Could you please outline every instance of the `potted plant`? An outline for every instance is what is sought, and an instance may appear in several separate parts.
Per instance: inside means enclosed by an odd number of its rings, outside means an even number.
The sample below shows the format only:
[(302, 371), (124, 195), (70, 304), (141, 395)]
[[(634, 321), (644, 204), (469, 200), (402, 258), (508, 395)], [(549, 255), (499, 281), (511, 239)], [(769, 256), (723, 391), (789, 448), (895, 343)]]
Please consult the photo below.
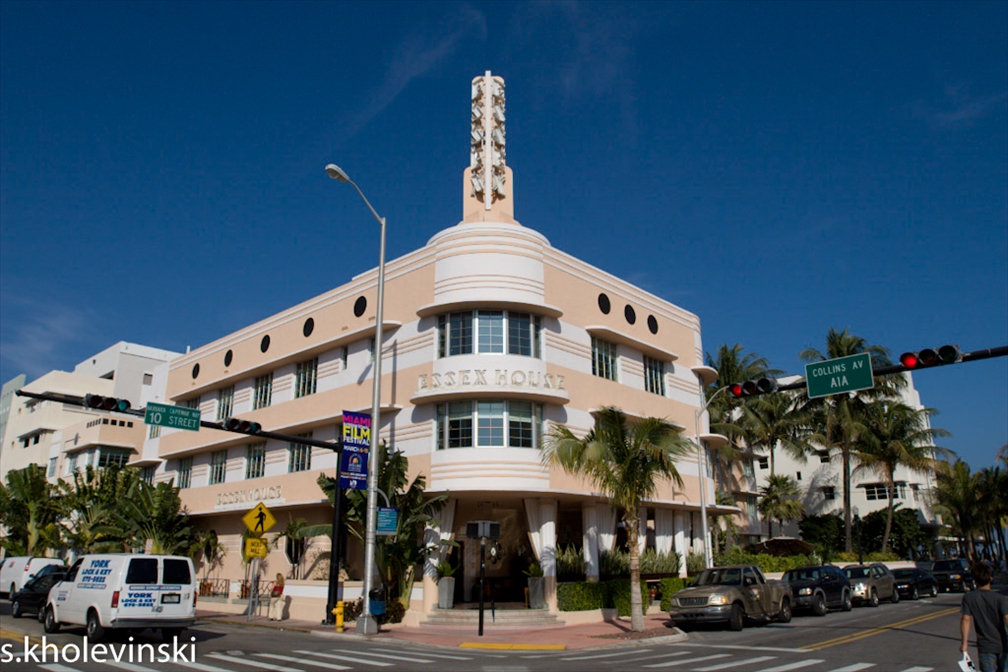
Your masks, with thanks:
[(441, 609), (453, 609), (454, 599), (455, 581), (453, 577), (456, 568), (446, 561), (442, 561), (437, 564), (436, 569), (438, 578), (437, 582), (438, 588), (438, 607)]
[(524, 572), (528, 579), (529, 607), (533, 609), (540, 609), (545, 608), (545, 585), (543, 569), (538, 562), (532, 562)]

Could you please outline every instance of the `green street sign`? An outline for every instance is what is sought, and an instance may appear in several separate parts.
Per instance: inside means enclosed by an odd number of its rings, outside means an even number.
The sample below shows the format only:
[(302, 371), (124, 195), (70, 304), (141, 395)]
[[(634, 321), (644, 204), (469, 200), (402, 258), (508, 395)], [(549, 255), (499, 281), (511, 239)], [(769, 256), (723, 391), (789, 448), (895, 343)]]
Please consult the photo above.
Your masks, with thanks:
[(874, 384), (870, 354), (866, 353), (861, 353), (853, 355), (806, 365), (806, 380), (809, 399), (843, 393), (873, 388)]
[(193, 431), (198, 431), (200, 427), (201, 412), (197, 409), (154, 403), (148, 403), (145, 410), (144, 423), (150, 425), (156, 425)]

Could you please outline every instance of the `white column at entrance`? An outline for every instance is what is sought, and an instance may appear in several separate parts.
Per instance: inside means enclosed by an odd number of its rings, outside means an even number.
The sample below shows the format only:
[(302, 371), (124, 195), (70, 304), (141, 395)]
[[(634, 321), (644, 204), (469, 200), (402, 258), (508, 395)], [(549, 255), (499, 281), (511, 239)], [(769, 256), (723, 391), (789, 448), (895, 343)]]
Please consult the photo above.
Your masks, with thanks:
[(557, 583), (556, 566), (556, 525), (558, 504), (556, 500), (540, 500), (540, 515), (541, 519), (540, 538), (542, 546), (541, 563), (545, 579), (544, 584), (546, 601), (550, 611), (557, 611), (556, 588)]
[(680, 576), (686, 578), (686, 560), (688, 552), (685, 536), (685, 522), (684, 518), (687, 514), (677, 511), (674, 514), (674, 550), (680, 554), (681, 559)]
[(647, 538), (647, 507), (641, 507), (638, 511), (638, 555), (642, 554), (646, 548)]
[(595, 503), (584, 503), (582, 507), (583, 553), (585, 559), (586, 573), (586, 579), (590, 582), (597, 582), (599, 578), (599, 537), (597, 510)]

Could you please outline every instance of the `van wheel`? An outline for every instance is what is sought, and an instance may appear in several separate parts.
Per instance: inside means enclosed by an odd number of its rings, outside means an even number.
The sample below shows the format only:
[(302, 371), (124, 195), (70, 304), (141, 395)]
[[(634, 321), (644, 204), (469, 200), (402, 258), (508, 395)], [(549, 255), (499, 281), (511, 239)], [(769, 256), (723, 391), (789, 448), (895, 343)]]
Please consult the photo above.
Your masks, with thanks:
[(845, 590), (843, 594), (842, 605), (842, 611), (848, 612), (852, 610), (852, 600), (851, 595), (849, 590)]
[(827, 612), (827, 607), (824, 595), (818, 592), (815, 597), (813, 604), (813, 610), (816, 616), (824, 616)]
[(729, 616), (728, 625), (729, 629), (733, 631), (741, 631), (743, 628), (744, 615), (744, 610), (740, 604), (736, 603), (732, 605)]
[(168, 642), (182, 635), (183, 628), (179, 628), (161, 628), (161, 634), (163, 641)]
[(21, 605), (20, 600), (15, 599), (12, 603), (11, 608), (11, 614), (13, 618), (21, 618), (23, 615), (23, 611)]
[(59, 632), (60, 626), (59, 622), (56, 620), (54, 612), (51, 606), (47, 606), (45, 609), (45, 614), (43, 622), (43, 628), (46, 633), (51, 634)]
[(104, 629), (101, 625), (96, 611), (93, 609), (88, 612), (86, 627), (86, 631), (87, 635), (91, 641), (96, 643), (101, 641), (105, 633)]

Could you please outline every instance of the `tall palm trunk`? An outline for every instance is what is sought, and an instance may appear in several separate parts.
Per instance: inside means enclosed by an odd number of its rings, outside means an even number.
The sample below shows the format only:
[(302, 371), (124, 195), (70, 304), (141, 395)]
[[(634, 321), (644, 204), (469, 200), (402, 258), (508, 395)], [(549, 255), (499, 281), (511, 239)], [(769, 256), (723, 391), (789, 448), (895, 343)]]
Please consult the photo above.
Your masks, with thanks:
[(887, 518), (882, 547), (882, 553), (886, 553), (888, 549), (888, 544), (890, 537), (893, 518), (894, 506), (894, 492), (895, 488), (894, 481), (894, 471), (889, 469), (888, 476), (888, 482), (887, 486), (888, 502)]
[(640, 585), (640, 561), (638, 545), (639, 533), (639, 519), (636, 512), (626, 512), (623, 518), (627, 534), (629, 549), (630, 579), (630, 596), (631, 626), (633, 631), (639, 632), (644, 630), (644, 621)]
[(849, 439), (845, 437), (843, 444), (842, 456), (843, 466), (843, 488), (844, 510), (845, 546), (845, 553), (852, 553), (852, 529), (851, 506), (851, 480), (850, 457), (851, 448)]

